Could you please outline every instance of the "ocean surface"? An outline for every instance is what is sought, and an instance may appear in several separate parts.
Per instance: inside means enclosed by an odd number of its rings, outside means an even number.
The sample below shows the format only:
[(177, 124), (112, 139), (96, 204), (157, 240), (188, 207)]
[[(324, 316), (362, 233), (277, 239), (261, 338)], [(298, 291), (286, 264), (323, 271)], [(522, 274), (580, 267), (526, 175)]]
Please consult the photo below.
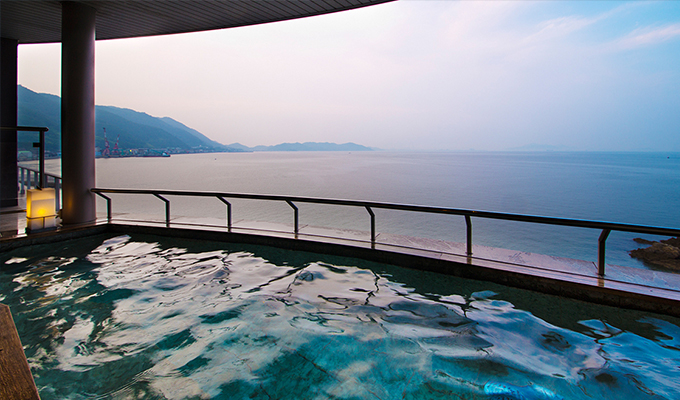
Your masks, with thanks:
[[(174, 155), (169, 158), (143, 158), (97, 159), (97, 186), (104, 188), (146, 188), (290, 195), (376, 201), (503, 212), (671, 227), (680, 228), (680, 153), (521, 152), (431, 152), (259, 152)], [(473, 218), (474, 244), (596, 261), (598, 230), (561, 227)], [(463, 217), (376, 210), (377, 233), (399, 234), (460, 242), (465, 242), (465, 225)], [(367, 231), (371, 228), (367, 211), (359, 208), (307, 205), (300, 204), (300, 224)], [(251, 201), (233, 201), (234, 221), (242, 220), (292, 224), (292, 212), (287, 204)], [(113, 196), (113, 213), (136, 215), (150, 215), (160, 220), (164, 217), (163, 203), (152, 196)], [(631, 258), (627, 252), (641, 246), (631, 240), (636, 237), (658, 240), (663, 238), (613, 232), (607, 242), (607, 263), (647, 268), (643, 264)], [(209, 215), (224, 218), (225, 206), (216, 199), (172, 199), (172, 216), (199, 217)], [(105, 211), (105, 203), (98, 200), (98, 211)], [(54, 162), (49, 166), (59, 172)]]

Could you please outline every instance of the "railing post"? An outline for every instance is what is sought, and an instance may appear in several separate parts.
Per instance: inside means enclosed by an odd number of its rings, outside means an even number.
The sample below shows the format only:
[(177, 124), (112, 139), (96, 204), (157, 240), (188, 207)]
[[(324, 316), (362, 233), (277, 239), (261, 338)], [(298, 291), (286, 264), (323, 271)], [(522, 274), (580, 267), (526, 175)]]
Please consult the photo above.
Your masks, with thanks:
[(467, 251), (467, 255), (468, 257), (472, 256), (472, 227), (471, 218), (469, 215), (465, 215), (466, 227), (466, 233)]
[(604, 278), (605, 274), (605, 251), (606, 241), (611, 231), (610, 229), (603, 229), (599, 237), (598, 242), (598, 275)]
[(371, 218), (371, 248), (375, 248), (376, 239), (375, 228), (375, 215), (371, 208), (372, 207), (366, 206), (365, 207), (369, 214)]
[(170, 227), (170, 201), (166, 199), (160, 195), (156, 193), (153, 193), (153, 195), (164, 202), (165, 202), (166, 222), (166, 227)]
[(296, 237), (296, 239), (299, 231), (299, 211), (292, 201), (288, 200), (286, 200), (286, 202), (289, 206), (293, 208), (294, 212), (294, 233)]
[(37, 185), (36, 183), (36, 188), (42, 189), (46, 188), (45, 163), (45, 130), (39, 130), (39, 142), (33, 143), (33, 147), (39, 148), (39, 175), (40, 175)]
[(25, 170), (23, 167), (19, 167), (20, 171), (20, 185), (21, 189), (20, 190), (20, 194), (25, 194)]
[(111, 198), (101, 193), (95, 193), (106, 200), (107, 204), (107, 219), (108, 223), (111, 223), (112, 219), (112, 213)]
[[(61, 178), (54, 176), (55, 182), (55, 195), (56, 209), (57, 211), (61, 210), (60, 203), (60, 199), (61, 193), (60, 195), (61, 185)], [(110, 203), (109, 206), (110, 208)]]
[(231, 232), (232, 226), (232, 212), (231, 203), (226, 200), (222, 197), (221, 196), (217, 196), (219, 200), (223, 202), (227, 207), (227, 224), (228, 232)]

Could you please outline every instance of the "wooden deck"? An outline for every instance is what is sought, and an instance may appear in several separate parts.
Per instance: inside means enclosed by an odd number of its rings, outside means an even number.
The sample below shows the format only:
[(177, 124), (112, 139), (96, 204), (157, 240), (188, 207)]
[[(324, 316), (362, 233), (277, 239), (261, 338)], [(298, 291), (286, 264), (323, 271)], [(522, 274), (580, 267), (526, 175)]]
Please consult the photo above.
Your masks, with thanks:
[(35, 384), (18, 334), (11, 315), (10, 308), (6, 305), (0, 303), (0, 399), (7, 400), (28, 400), (39, 399), (39, 395)]

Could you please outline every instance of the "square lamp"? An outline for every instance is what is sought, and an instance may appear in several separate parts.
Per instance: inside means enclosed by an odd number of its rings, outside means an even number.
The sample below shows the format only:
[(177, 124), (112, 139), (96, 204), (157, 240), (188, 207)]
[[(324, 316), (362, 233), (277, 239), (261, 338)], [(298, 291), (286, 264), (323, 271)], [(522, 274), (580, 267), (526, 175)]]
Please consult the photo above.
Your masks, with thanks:
[(54, 188), (46, 188), (44, 189), (29, 189), (26, 196), (27, 216), (27, 232), (33, 232), (56, 229), (55, 192)]

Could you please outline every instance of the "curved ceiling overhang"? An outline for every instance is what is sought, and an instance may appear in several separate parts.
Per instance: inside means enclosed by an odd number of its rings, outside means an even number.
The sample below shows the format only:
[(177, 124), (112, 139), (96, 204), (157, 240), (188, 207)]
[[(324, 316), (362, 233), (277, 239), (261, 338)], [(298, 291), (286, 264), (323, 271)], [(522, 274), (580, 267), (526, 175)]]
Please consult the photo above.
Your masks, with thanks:
[[(96, 40), (138, 37), (204, 31), (259, 24), (306, 17), (341, 11), (388, 2), (394, 0), (86, 0), (78, 2), (89, 6), (97, 10)], [(21, 44), (61, 42), (61, 2), (52, 0), (0, 0), (0, 37), (16, 40)]]

